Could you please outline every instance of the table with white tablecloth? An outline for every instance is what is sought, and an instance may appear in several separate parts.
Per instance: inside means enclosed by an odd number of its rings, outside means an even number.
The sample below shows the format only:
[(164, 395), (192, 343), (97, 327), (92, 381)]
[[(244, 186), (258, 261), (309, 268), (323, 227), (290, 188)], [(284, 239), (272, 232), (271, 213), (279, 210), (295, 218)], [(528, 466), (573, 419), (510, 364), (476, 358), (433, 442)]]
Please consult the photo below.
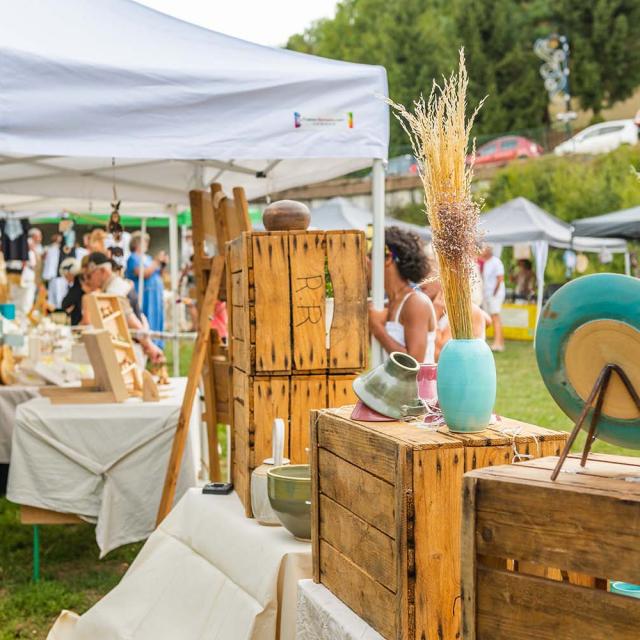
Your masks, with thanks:
[(323, 585), (314, 583), (311, 579), (299, 581), (298, 588), (296, 632), (296, 640), (384, 640), (384, 638)]
[[(48, 398), (37, 398), (21, 404), (17, 409), (13, 436), (7, 496), (13, 502), (58, 512), (76, 514), (85, 520), (96, 524), (96, 537), (101, 557), (120, 545), (145, 539), (153, 530), (185, 387), (185, 379), (172, 379), (166, 398), (152, 404), (133, 398), (123, 403), (53, 405)], [(196, 483), (193, 455), (190, 444), (186, 447), (176, 491), (176, 500)], [(196, 406), (190, 432), (199, 424), (199, 410)]]
[(311, 577), (311, 544), (297, 540), (283, 528), (262, 526), (252, 519), (247, 519), (237, 495), (203, 495), (200, 490), (191, 489), (151, 536), (117, 587), (80, 617), (63, 612), (49, 635), (49, 640), (93, 640), (100, 638), (114, 640), (245, 640), (294, 640), (295, 634), (297, 581)]
[(15, 414), (18, 406), (23, 403), (39, 396), (38, 387), (32, 386), (24, 386), (12, 385), (8, 386), (0, 385), (0, 464), (7, 464), (10, 462), (11, 448), (11, 443), (15, 420)]

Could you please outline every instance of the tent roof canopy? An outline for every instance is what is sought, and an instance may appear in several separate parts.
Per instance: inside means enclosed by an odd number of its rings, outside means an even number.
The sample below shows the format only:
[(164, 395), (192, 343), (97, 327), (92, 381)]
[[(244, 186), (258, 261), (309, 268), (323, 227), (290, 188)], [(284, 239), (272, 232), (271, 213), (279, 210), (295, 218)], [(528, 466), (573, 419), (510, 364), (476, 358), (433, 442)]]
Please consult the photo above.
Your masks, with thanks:
[(585, 235), (601, 237), (620, 237), (630, 239), (640, 239), (640, 206), (634, 207), (598, 216), (580, 219), (573, 221), (574, 233), (581, 235)]
[(186, 204), (188, 190), (219, 180), (227, 187), (243, 186), (249, 198), (341, 175), (370, 165), (373, 158), (386, 159), (389, 133), (388, 107), (380, 97), (387, 94), (386, 71), (381, 67), (341, 62), (253, 44), (186, 23), (128, 0), (101, 2), (70, 0), (60, 3), (23, 0), (6, 8), (0, 28), (0, 208), (25, 210), (9, 196), (31, 195), (31, 207), (50, 198), (78, 198), (88, 202), (111, 199), (114, 175), (119, 196), (125, 201)]
[(530, 201), (523, 197), (518, 197), (494, 208), (480, 217), (480, 227), (484, 234), (484, 240), (490, 243), (509, 245), (520, 243), (532, 243), (538, 241), (544, 241), (553, 247), (565, 249), (571, 248), (575, 250), (597, 252), (605, 248), (613, 252), (623, 252), (627, 249), (625, 241), (620, 239), (607, 239), (584, 237), (572, 237), (572, 229), (570, 225), (553, 216)]

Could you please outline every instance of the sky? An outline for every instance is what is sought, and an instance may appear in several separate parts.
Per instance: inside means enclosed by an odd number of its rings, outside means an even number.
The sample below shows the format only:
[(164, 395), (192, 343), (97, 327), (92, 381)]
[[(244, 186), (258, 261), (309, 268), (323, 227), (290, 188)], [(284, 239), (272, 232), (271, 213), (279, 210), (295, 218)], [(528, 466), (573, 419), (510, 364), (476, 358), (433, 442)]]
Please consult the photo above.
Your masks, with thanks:
[(302, 31), (314, 20), (325, 17), (333, 17), (337, 0), (143, 0), (136, 0), (140, 3), (162, 12), (192, 23), (229, 35), (265, 45), (276, 46), (284, 46), (289, 36)]

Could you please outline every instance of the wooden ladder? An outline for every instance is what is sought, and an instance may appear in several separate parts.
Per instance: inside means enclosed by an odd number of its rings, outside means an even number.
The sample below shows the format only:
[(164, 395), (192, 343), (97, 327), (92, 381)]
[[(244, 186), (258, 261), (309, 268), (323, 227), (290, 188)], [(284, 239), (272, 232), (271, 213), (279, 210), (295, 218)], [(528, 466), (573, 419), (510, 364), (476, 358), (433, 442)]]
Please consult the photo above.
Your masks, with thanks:
[(216, 369), (220, 370), (221, 357), (229, 361), (227, 350), (222, 345), (216, 331), (211, 328), (211, 319), (214, 313), (216, 301), (226, 299), (226, 292), (221, 288), (224, 283), (224, 254), (225, 244), (245, 231), (251, 230), (247, 200), (243, 188), (233, 188), (233, 200), (225, 196), (219, 183), (213, 183), (210, 192), (195, 189), (189, 193), (192, 219), (193, 249), (193, 265), (196, 282), (196, 297), (199, 316), (198, 333), (190, 368), (187, 385), (170, 458), (157, 519), (158, 525), (172, 508), (183, 453), (187, 438), (192, 407), (198, 385), (202, 378), (204, 390), (204, 410), (203, 417), (207, 425), (207, 434), (210, 480), (219, 481), (221, 476), (217, 430), (219, 422), (230, 423), (230, 393), (226, 405), (217, 402), (218, 387), (229, 384), (229, 376), (216, 376)]

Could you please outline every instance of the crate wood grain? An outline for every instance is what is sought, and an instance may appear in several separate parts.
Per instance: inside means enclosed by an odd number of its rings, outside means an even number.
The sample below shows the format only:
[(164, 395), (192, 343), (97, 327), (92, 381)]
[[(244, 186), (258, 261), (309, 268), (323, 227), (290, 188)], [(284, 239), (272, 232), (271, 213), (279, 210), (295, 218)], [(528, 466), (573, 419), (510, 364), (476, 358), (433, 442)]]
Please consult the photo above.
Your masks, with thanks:
[(290, 459), (292, 463), (307, 463), (309, 459), (310, 435), (310, 418), (312, 410), (348, 403), (353, 403), (356, 399), (351, 387), (354, 375), (345, 374), (339, 375), (314, 374), (306, 375), (251, 376), (236, 367), (232, 369), (233, 422), (233, 475), (235, 488), (244, 506), (247, 516), (251, 518), (250, 483), (251, 472), (272, 454), (272, 426), (275, 418), (282, 418), (285, 423), (285, 446), (284, 456)]
[[(607, 592), (605, 588), (607, 578), (640, 584), (640, 459), (592, 454), (585, 469), (579, 468), (579, 456), (570, 456), (557, 482), (550, 481), (551, 472), (557, 461), (556, 457), (542, 458), (517, 465), (494, 467), (471, 472), (465, 477), (463, 539), (463, 623), (465, 640), (527, 640), (540, 639), (593, 640), (605, 638), (636, 639), (640, 625), (640, 600)], [(558, 567), (560, 576), (509, 570), (503, 561), (511, 558), (516, 565)], [(584, 576), (595, 576), (599, 579), (588, 584)], [(583, 581), (572, 579), (582, 575)]]
[[(250, 374), (281, 374), (323, 372), (354, 372), (366, 369), (368, 356), (368, 332), (366, 319), (367, 295), (364, 233), (356, 231), (304, 232), (247, 232), (228, 244), (227, 251), (231, 349), (233, 365)], [(334, 297), (327, 303), (327, 273)]]
[(357, 422), (350, 419), (352, 406), (313, 412), (311, 432), (313, 579), (322, 583), (388, 640), (419, 640), (430, 638), (452, 640), (461, 637), (460, 542), (463, 475), (466, 469), (512, 461), (514, 454), (535, 456), (560, 449), (568, 435), (504, 418), (494, 428), (472, 436), (429, 430), (404, 422)]

